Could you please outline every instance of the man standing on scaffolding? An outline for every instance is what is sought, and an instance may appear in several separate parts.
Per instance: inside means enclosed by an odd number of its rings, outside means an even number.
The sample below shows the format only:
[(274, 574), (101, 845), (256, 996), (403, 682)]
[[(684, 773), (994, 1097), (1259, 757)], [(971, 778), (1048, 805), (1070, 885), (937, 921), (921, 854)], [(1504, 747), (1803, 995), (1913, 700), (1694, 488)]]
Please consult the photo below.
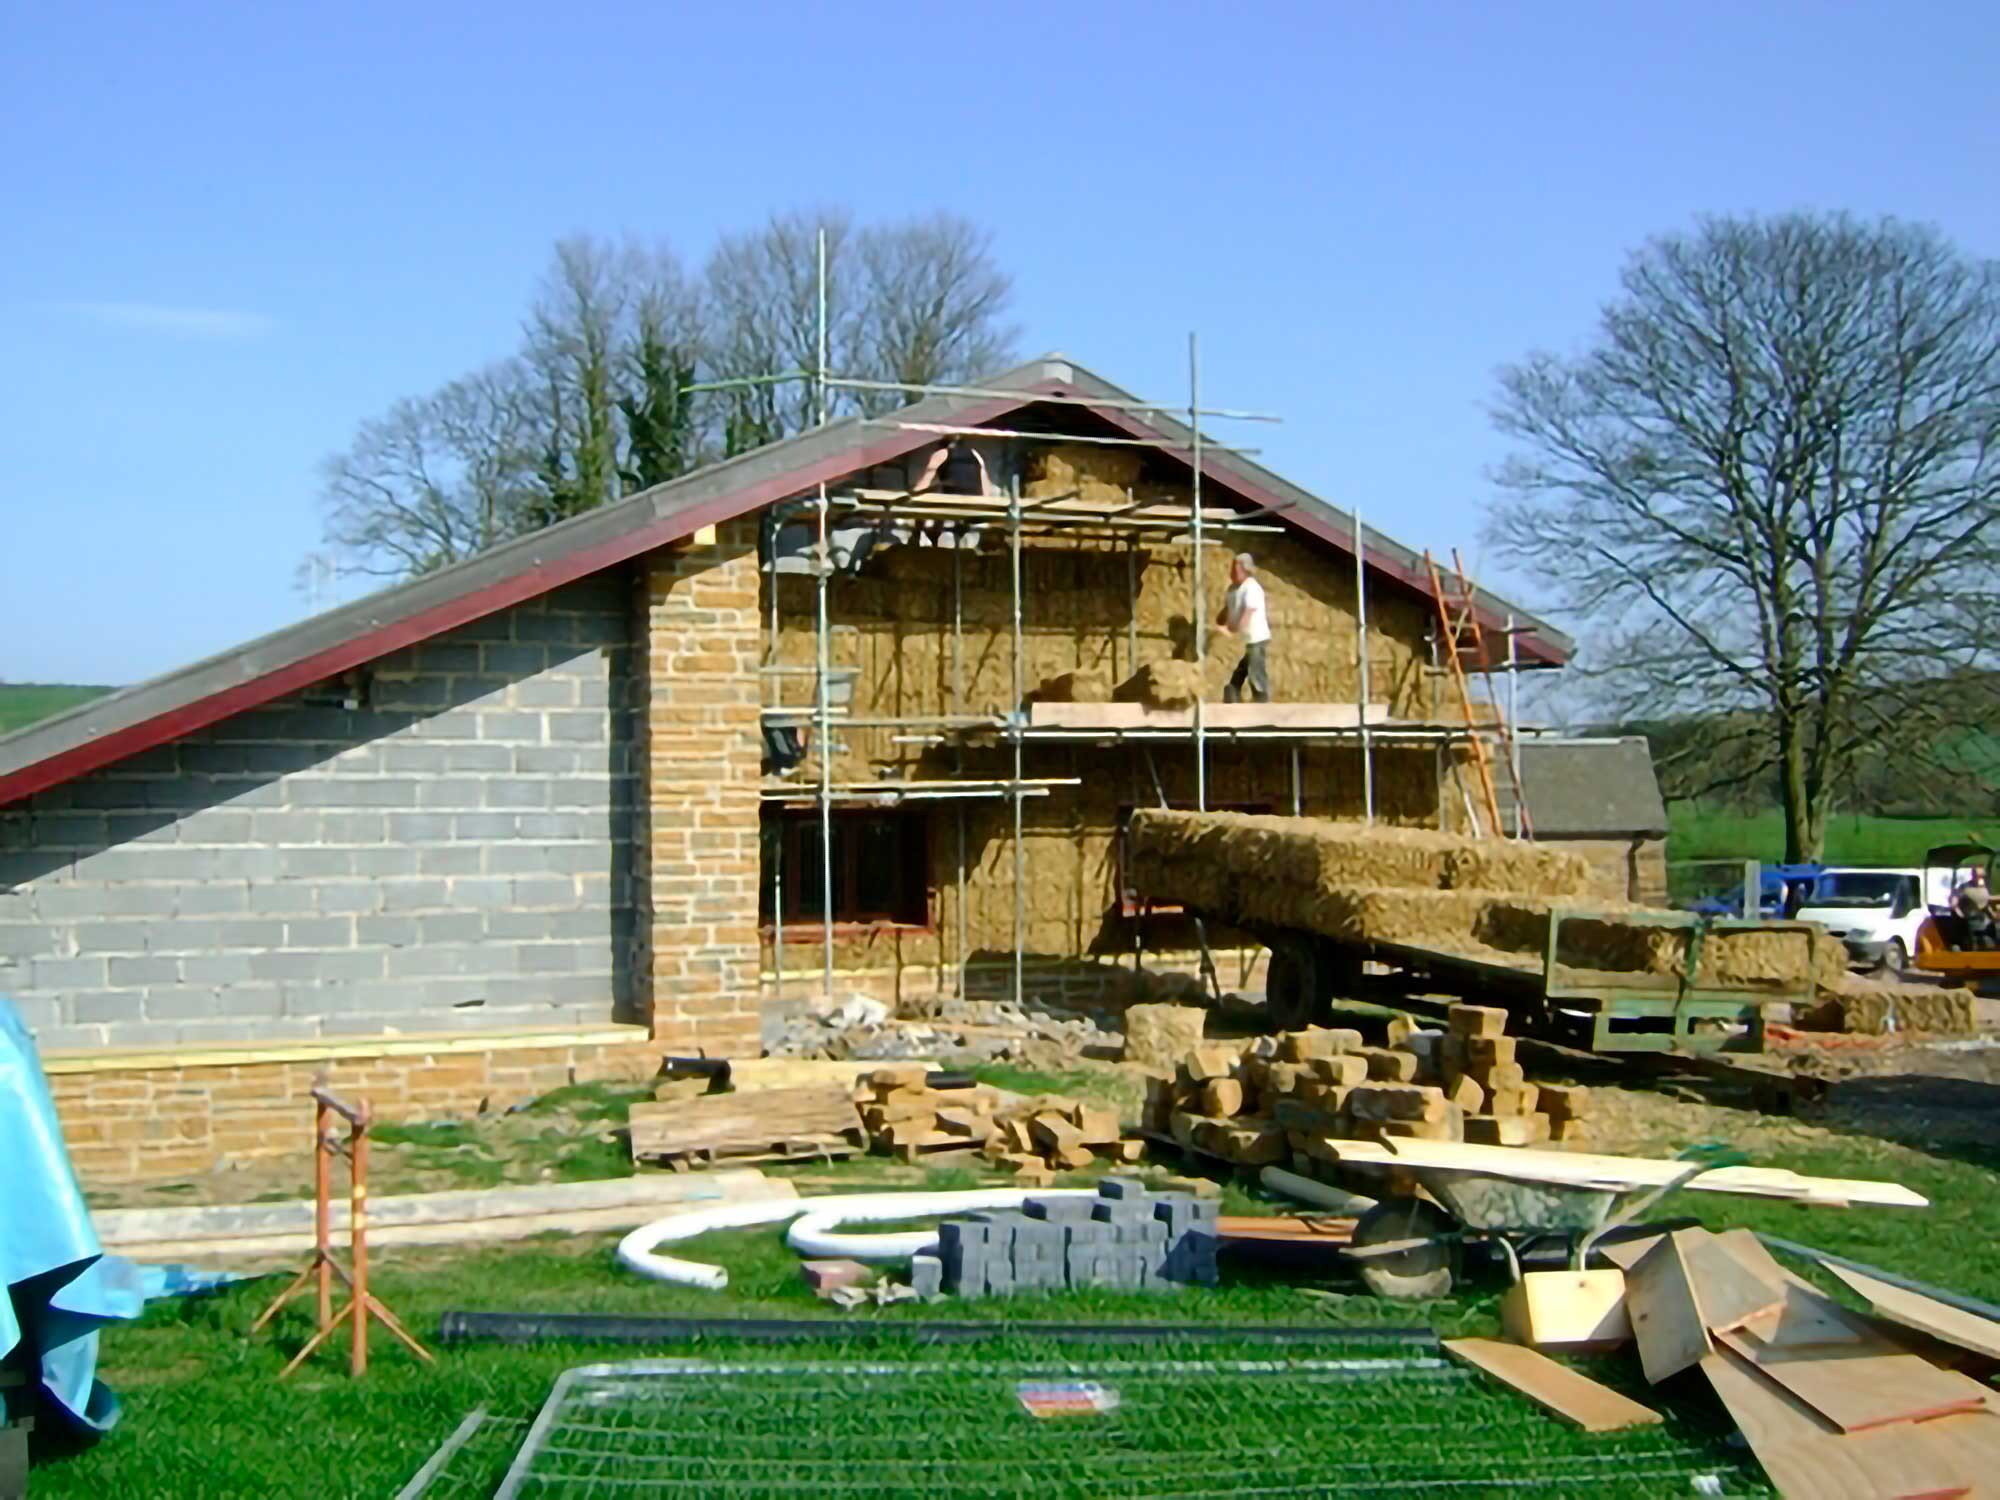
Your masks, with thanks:
[(1270, 703), (1267, 651), (1271, 630), (1264, 591), (1255, 576), (1255, 558), (1246, 551), (1233, 557), (1230, 574), (1231, 586), (1216, 620), (1217, 627), (1244, 640), (1245, 652), (1226, 686), (1223, 701), (1231, 703), (1241, 701), (1241, 691), (1247, 679), (1252, 702)]

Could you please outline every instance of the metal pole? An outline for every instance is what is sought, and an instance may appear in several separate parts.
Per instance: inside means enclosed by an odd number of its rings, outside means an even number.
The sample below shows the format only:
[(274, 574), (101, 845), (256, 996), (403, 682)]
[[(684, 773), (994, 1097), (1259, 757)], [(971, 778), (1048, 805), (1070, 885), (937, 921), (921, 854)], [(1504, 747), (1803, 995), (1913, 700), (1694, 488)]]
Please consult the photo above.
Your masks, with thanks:
[[(823, 479), (818, 492), (818, 541), (816, 643), (816, 688), (820, 773), (819, 785), (822, 895), (823, 995), (830, 1006), (834, 997), (834, 904), (832, 884), (831, 832), (830, 635), (828, 595), (831, 569), (828, 493)], [(826, 237), (823, 225), (816, 234), (816, 365), (814, 383), (816, 424), (825, 425), (826, 403), (828, 299)]]
[(817, 426), (827, 422), (828, 332), (827, 240), (825, 229), (820, 227), (816, 236), (817, 349), (814, 379), (815, 419)]
[(1296, 817), (1302, 814), (1301, 750), (1296, 741), (1291, 748), (1291, 791), (1292, 815)]
[[(965, 810), (961, 804), (956, 810), (957, 859), (956, 864), (957, 886), (957, 995), (962, 1001), (967, 995), (967, 970), (969, 929)], [(964, 712), (964, 695), (962, 645), (962, 565), (965, 531), (953, 530), (953, 605), (951, 655), (952, 685), (952, 713)], [(962, 776), (964, 768), (964, 751), (962, 737), (955, 751), (955, 767)]]
[(1194, 652), (1200, 682), (1193, 708), (1197, 811), (1206, 811), (1205, 679), (1207, 634), (1203, 567), (1204, 529), (1202, 485), (1202, 436), (1200, 428), (1198, 335), (1191, 331), (1188, 338), (1190, 394), (1189, 405), (1192, 451), (1191, 519)]
[(1507, 640), (1508, 703), (1507, 708), (1508, 731), (1506, 741), (1514, 790), (1514, 836), (1518, 839), (1526, 835), (1525, 796), (1522, 781), (1518, 700), (1519, 673), (1515, 625), (1516, 617), (1510, 613), (1506, 618)]
[[(774, 966), (773, 1001), (781, 1006), (783, 999), (784, 969), (784, 924), (785, 920), (783, 872), (786, 852), (783, 818), (782, 813), (778, 820), (777, 856), (772, 862), (773, 958)], [(776, 567), (776, 527), (771, 532), (771, 550), (767, 560), (769, 585), (771, 593), (769, 662), (777, 665), (780, 647), (779, 576)], [(781, 705), (783, 698), (783, 682), (779, 679), (776, 687)], [(762, 845), (760, 814), (760, 858)]]
[(828, 592), (831, 569), (827, 495), (822, 481), (818, 501), (818, 540), (816, 574), (816, 659), (816, 703), (819, 770), (820, 852), (822, 890), (823, 994), (830, 1006), (834, 996), (834, 913), (831, 847), (831, 745), (829, 680), (830, 674), (830, 637)]
[(1013, 997), (1017, 1006), (1024, 1002), (1023, 953), (1025, 938), (1025, 861), (1023, 803), (1020, 784), (1024, 775), (1022, 726), (1020, 720), (1025, 692), (1025, 681), (1019, 476), (1015, 472), (1009, 480), (1009, 521), (1011, 572), (1013, 715), (1010, 721), (1013, 752), (1011, 794), (1013, 821), (1014, 889)]
[(1358, 509), (1353, 515), (1353, 529), (1357, 599), (1357, 701), (1361, 754), (1364, 822), (1372, 823), (1375, 811), (1373, 782), (1372, 745), (1368, 714), (1371, 693), (1367, 606), (1366, 570), (1362, 521)]

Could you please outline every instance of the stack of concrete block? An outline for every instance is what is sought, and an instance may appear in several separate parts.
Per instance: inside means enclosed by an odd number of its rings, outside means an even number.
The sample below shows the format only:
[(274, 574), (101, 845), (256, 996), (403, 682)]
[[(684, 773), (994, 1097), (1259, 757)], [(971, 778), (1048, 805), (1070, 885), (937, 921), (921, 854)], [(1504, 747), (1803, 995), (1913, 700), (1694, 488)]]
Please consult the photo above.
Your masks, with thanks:
[(1171, 1079), (1149, 1079), (1145, 1125), (1194, 1148), (1247, 1166), (1290, 1161), (1298, 1171), (1339, 1160), (1325, 1143), (1340, 1139), (1390, 1140), (1401, 1138), (1520, 1146), (1581, 1141), (1588, 1109), (1587, 1089), (1530, 1083), (1516, 1057), (1516, 1040), (1505, 1035), (1506, 1011), (1488, 1006), (1451, 1006), (1446, 1031), (1421, 1030), (1405, 1018), (1390, 1021), (1386, 1046), (1365, 1045), (1358, 1030), (1315, 1027), (1245, 1044), (1200, 1046), (1185, 1053)]
[(1217, 1202), (1188, 1193), (1151, 1193), (1135, 1179), (1105, 1178), (1095, 1199), (1029, 1199), (1020, 1210), (986, 1211), (940, 1225), (938, 1254), (914, 1257), (911, 1285), (926, 1295), (947, 1292), (964, 1296), (1009, 1295), (1017, 1292), (1090, 1289), (1140, 1291), (1216, 1284)]
[(941, 1090), (929, 1087), (924, 1064), (882, 1067), (859, 1078), (853, 1095), (872, 1145), (908, 1158), (937, 1148), (979, 1148), (988, 1160), (1035, 1185), (1048, 1185), (1057, 1170), (1079, 1170), (1101, 1160), (1128, 1163), (1142, 1159), (1144, 1141), (1124, 1138), (1117, 1109), (1053, 1095), (1004, 1103), (998, 1091), (988, 1088)]

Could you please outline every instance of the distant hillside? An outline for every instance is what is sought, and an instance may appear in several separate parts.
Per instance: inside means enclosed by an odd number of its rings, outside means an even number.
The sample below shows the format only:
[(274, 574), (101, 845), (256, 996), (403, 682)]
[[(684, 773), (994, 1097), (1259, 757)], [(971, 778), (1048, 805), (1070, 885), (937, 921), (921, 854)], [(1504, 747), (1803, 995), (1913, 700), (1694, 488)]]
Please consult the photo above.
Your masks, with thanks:
[(0, 735), (10, 734), (37, 721), (63, 712), (113, 691), (106, 686), (0, 683)]

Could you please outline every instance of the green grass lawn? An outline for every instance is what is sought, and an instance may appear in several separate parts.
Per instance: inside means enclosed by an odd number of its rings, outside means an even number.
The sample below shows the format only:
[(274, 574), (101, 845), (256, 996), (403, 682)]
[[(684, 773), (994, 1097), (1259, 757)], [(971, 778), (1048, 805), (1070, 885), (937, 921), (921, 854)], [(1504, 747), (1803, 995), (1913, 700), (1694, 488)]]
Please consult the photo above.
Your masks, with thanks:
[[(981, 1493), (1098, 1494), (1109, 1481), (1050, 1471), (1049, 1437), (1012, 1408), (1010, 1365), (1057, 1359), (1117, 1384), (1110, 1360), (1349, 1357), (1357, 1346), (1281, 1351), (1250, 1345), (1055, 1346), (1032, 1338), (1034, 1321), (1320, 1322), (1360, 1328), (1419, 1323), (1447, 1335), (1495, 1331), (1495, 1286), (1427, 1305), (1385, 1304), (1334, 1273), (1293, 1279), (1249, 1268), (1226, 1270), (1222, 1288), (1160, 1296), (1071, 1293), (838, 1312), (808, 1295), (777, 1229), (710, 1235), (676, 1252), (727, 1266), (732, 1287), (720, 1295), (641, 1281), (612, 1262), (613, 1236), (542, 1239), (504, 1248), (381, 1252), (373, 1280), (384, 1300), (427, 1340), (445, 1309), (822, 1318), (828, 1337), (802, 1346), (704, 1343), (451, 1348), (428, 1370), (377, 1332), (377, 1361), (363, 1382), (345, 1376), (344, 1344), (279, 1386), (275, 1374), (311, 1331), (303, 1301), (257, 1338), (248, 1326), (282, 1282), (269, 1278), (204, 1299), (155, 1304), (139, 1323), (104, 1335), (101, 1374), (125, 1401), (125, 1421), (96, 1447), (36, 1470), (35, 1496), (389, 1496), (473, 1407), (485, 1402), (497, 1421), (452, 1465), (450, 1495), (490, 1495), (531, 1417), (562, 1370), (585, 1363), (668, 1356), (770, 1360), (945, 1361), (938, 1388), (886, 1383), (865, 1402), (844, 1387), (816, 1405), (789, 1389), (715, 1422), (715, 1451), (813, 1452), (796, 1479), (822, 1477), (842, 1461), (835, 1435), (878, 1444), (911, 1432), (974, 1465), (958, 1478)], [(1262, 1454), (1264, 1437), (1280, 1432), (1286, 1460), (1272, 1477), (1293, 1492), (1313, 1487), (1301, 1459), (1340, 1477), (1340, 1493), (1418, 1493), (1423, 1479), (1453, 1478), (1449, 1494), (1522, 1493), (1523, 1475), (1577, 1475), (1526, 1493), (1687, 1494), (1691, 1471), (1722, 1473), (1728, 1494), (1757, 1493), (1759, 1478), (1726, 1443), (1722, 1416), (1698, 1380), (1639, 1392), (1634, 1360), (1614, 1355), (1587, 1368), (1667, 1413), (1668, 1428), (1613, 1441), (1583, 1437), (1507, 1393), (1460, 1375), (1318, 1387), (1310, 1381), (1248, 1393), (1218, 1378), (1132, 1384), (1133, 1412), (1091, 1431), (1109, 1445), (1149, 1443), (1147, 1464), (1177, 1444)], [(1933, 1198), (1929, 1212), (1817, 1209), (1706, 1194), (1671, 1206), (1719, 1228), (1745, 1224), (2000, 1301), (2000, 1258), (1982, 1252), (2000, 1233), (1991, 1157), (1961, 1160), (1861, 1142), (1800, 1153), (1782, 1164), (1831, 1175), (1896, 1176)], [(895, 1324), (933, 1317), (1008, 1321), (1006, 1341), (952, 1349), (893, 1338)], [(820, 1191), (829, 1179), (863, 1185), (875, 1166), (803, 1169)], [(913, 1457), (910, 1484), (929, 1493), (942, 1481)], [(679, 1493), (730, 1494), (718, 1471)], [(969, 1186), (971, 1174), (959, 1168), (917, 1186)], [(1256, 1196), (1232, 1185), (1224, 1211), (1252, 1209)]]
[[(1989, 842), (2000, 837), (2000, 826), (1974, 818), (1892, 818), (1861, 814), (1837, 814), (1828, 822), (1826, 860), (1832, 864), (1895, 867), (1920, 867), (1926, 850), (1939, 844), (1973, 838)], [(1776, 809), (1748, 814), (1676, 802), (1669, 810), (1668, 858), (1673, 861), (1756, 859), (1770, 864), (1781, 861), (1784, 851), (1783, 817)]]
[(9, 734), (37, 721), (63, 712), (110, 692), (111, 688), (99, 686), (0, 683), (0, 737)]

